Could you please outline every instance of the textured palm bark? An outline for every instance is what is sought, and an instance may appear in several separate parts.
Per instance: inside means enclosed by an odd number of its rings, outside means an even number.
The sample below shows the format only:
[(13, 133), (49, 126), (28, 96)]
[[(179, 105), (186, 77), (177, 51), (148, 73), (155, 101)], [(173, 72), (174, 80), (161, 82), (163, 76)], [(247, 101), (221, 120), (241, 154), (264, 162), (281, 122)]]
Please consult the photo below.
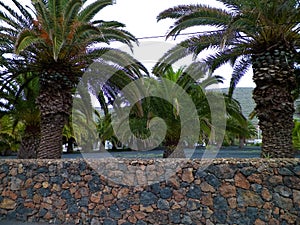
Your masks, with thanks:
[(40, 142), (40, 126), (38, 125), (33, 125), (29, 126), (30, 125), (26, 126), (24, 135), (22, 138), (20, 149), (19, 149), (17, 157), (20, 159), (36, 159), (37, 157), (37, 153)]
[(62, 140), (62, 133), (64, 125), (66, 121), (66, 116), (62, 114), (48, 114), (41, 118), (41, 138), (40, 145), (38, 151), (37, 157), (40, 158), (56, 159), (61, 158), (63, 141)]
[(163, 158), (186, 158), (184, 151), (184, 149), (182, 145), (178, 143), (179, 138), (177, 141), (171, 140), (173, 141), (166, 141), (165, 145), (166, 145), (165, 149), (163, 153)]
[(64, 125), (67, 123), (71, 112), (72, 104), (72, 95), (71, 88), (61, 79), (62, 75), (53, 73), (47, 73), (43, 74), (40, 80), (40, 93), (37, 102), (39, 106), (41, 114), (41, 139), (38, 151), (37, 158), (52, 158), (54, 159), (61, 158), (62, 152), (62, 148), (63, 140), (62, 133)]
[(69, 154), (74, 153), (74, 144), (75, 140), (73, 138), (69, 138), (67, 144), (67, 153)]
[(184, 151), (184, 149), (183, 148), (177, 149), (176, 150), (176, 146), (167, 146), (163, 153), (163, 158), (186, 158)]
[(253, 97), (256, 103), (256, 108), (255, 108), (259, 122), (260, 129), (262, 130), (262, 148), (261, 157), (280, 158), (289, 158), (294, 157), (294, 151), (292, 143), (292, 130), (294, 125), (293, 121), (294, 107), (294, 101), (291, 93), (295, 86), (295, 79), (292, 61), (292, 52), (284, 48), (280, 48), (260, 55), (253, 56), (253, 69), (254, 73), (253, 77), (256, 87), (253, 93)]

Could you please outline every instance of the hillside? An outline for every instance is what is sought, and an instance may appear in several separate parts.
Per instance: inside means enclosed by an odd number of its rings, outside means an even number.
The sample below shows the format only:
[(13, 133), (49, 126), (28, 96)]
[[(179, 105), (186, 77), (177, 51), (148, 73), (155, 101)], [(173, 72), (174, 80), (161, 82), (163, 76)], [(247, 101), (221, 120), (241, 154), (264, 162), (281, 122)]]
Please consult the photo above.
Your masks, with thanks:
[[(247, 118), (249, 117), (250, 113), (254, 110), (255, 106), (255, 103), (252, 97), (253, 88), (236, 88), (233, 95), (233, 98), (239, 101), (242, 108), (243, 115)], [(256, 117), (251, 121), (255, 124), (259, 123)], [(228, 89), (223, 89), (223, 90), (226, 94), (228, 91)]]

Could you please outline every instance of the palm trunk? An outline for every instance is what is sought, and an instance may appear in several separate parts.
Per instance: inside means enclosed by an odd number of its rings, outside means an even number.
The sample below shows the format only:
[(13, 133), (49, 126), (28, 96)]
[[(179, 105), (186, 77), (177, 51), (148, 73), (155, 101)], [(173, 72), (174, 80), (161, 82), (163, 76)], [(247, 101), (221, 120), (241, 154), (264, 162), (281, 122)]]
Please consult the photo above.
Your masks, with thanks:
[(69, 154), (74, 153), (74, 139), (73, 138), (69, 138), (67, 142), (67, 153)]
[(253, 97), (256, 103), (256, 110), (259, 121), (259, 125), (262, 132), (262, 148), (261, 157), (282, 158), (287, 158), (294, 157), (294, 152), (292, 144), (292, 130), (294, 125), (293, 121), (294, 107), (294, 101), (291, 93), (295, 86), (295, 80), (293, 67), (291, 58), (292, 56), (292, 51), (289, 51), (285, 48), (281, 48), (261, 54), (253, 56), (253, 69), (254, 73), (253, 77), (256, 87), (253, 93)]
[[(163, 153), (163, 158), (186, 158), (184, 151), (184, 149), (182, 145), (178, 144), (178, 141), (166, 141), (165, 145), (166, 145), (165, 149)], [(178, 145), (178, 149), (177, 146), (177, 144)]]
[(241, 137), (240, 135), (239, 140), (239, 148), (242, 149), (245, 147), (245, 137)]
[(66, 116), (62, 114), (56, 113), (58, 114), (49, 114), (41, 117), (41, 140), (38, 152), (38, 158), (46, 158), (50, 159), (51, 158), (56, 159), (61, 158), (63, 141), (62, 140), (62, 133), (64, 125), (66, 121)]
[(22, 138), (21, 145), (18, 154), (18, 158), (21, 159), (36, 159), (37, 157), (37, 152), (40, 142), (40, 129), (39, 125), (27, 125), (25, 129), (25, 132), (23, 137)]
[(184, 151), (184, 149), (182, 148), (175, 150), (176, 146), (166, 146), (166, 148), (163, 153), (163, 158), (186, 158)]
[(54, 72), (45, 72), (40, 79), (40, 93), (37, 101), (40, 109), (41, 117), (41, 140), (37, 156), (39, 158), (61, 158), (62, 152), (63, 137), (62, 134), (64, 125), (67, 123), (71, 112), (72, 104), (72, 94), (71, 89), (66, 83), (64, 79), (60, 79), (64, 76)]

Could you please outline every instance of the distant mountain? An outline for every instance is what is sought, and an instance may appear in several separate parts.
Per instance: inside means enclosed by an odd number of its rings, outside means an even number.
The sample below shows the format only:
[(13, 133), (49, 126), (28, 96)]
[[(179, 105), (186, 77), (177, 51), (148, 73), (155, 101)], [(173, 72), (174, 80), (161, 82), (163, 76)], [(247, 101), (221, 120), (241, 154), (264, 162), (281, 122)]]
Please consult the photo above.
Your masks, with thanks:
[[(249, 116), (253, 111), (255, 107), (255, 103), (252, 97), (252, 93), (254, 89), (254, 88), (247, 87), (245, 88), (236, 88), (233, 94), (233, 98), (239, 101), (242, 109), (243, 115), (247, 118), (249, 118)], [(252, 121), (253, 124), (257, 124), (258, 122), (258, 120), (255, 116)], [(228, 91), (228, 89), (223, 89), (223, 90), (226, 94)]]

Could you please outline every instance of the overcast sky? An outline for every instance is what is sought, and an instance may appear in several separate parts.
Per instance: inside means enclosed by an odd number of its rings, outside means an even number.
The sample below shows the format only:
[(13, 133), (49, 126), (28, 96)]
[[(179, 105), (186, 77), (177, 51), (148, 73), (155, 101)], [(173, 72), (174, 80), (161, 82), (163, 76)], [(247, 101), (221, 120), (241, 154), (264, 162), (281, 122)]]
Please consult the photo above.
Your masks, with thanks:
[[(158, 14), (164, 10), (178, 5), (193, 4), (198, 1), (193, 0), (116, 0), (116, 4), (104, 8), (99, 14), (99, 18), (107, 20), (116, 20), (125, 24), (127, 30), (139, 38), (165, 35), (175, 20), (167, 19), (157, 22), (156, 18)], [(146, 63), (150, 61), (150, 63), (155, 63), (162, 54), (166, 50), (173, 46), (180, 41), (188, 37), (189, 36), (180, 36), (175, 41), (171, 39), (167, 40), (167, 44), (165, 44), (165, 38), (141, 39), (140, 42), (140, 49), (136, 48), (134, 51), (135, 57)], [(226, 65), (216, 71), (215, 74), (221, 75), (226, 79), (221, 87), (228, 87), (232, 71), (230, 66)], [(250, 72), (243, 77), (238, 86), (243, 87), (254, 87), (254, 83), (252, 81), (252, 72)], [(205, 4), (218, 7), (222, 7), (222, 4), (214, 0), (202, 0), (197, 3)], [(190, 30), (184, 31), (181, 33), (186, 33), (190, 31), (202, 31), (199, 27)]]
[[(124, 23), (126, 26), (126, 30), (130, 32), (138, 38), (146, 37), (159, 36), (165, 35), (172, 24), (175, 20), (167, 19), (157, 22), (156, 18), (158, 14), (164, 10), (178, 5), (193, 4), (197, 3), (212, 5), (210, 6), (222, 7), (222, 5), (214, 0), (203, 0), (199, 1), (191, 0), (115, 0), (116, 4), (104, 8), (97, 16), (97, 18), (105, 20), (115, 20)], [(165, 51), (174, 46), (174, 45), (188, 36), (180, 36), (175, 41), (171, 39), (165, 41), (165, 38), (140, 39), (140, 46), (134, 49), (134, 56), (145, 64), (154, 64)], [(225, 79), (224, 83), (221, 87), (228, 87), (230, 82), (231, 66), (226, 65), (216, 71), (215, 73), (224, 77)], [(252, 72), (250, 72), (243, 77), (238, 86), (243, 87), (252, 87), (255, 85), (252, 81)], [(185, 33), (192, 31), (203, 31), (198, 27), (191, 30), (183, 31)], [(119, 48), (126, 50), (123, 45), (114, 45), (113, 47)], [(29, 0), (20, 0), (24, 5), (28, 4)], [(188, 62), (192, 61), (190, 58)]]

